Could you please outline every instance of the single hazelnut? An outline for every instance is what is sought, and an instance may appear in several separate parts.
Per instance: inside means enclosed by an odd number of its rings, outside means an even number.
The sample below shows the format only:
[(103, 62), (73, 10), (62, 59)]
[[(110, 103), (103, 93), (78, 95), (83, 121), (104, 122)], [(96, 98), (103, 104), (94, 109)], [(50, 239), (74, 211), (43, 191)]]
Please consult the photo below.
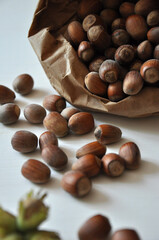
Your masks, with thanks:
[(147, 82), (152, 84), (157, 82), (158, 80), (159, 82), (159, 60), (155, 59), (150, 59), (143, 63), (140, 69), (140, 73), (143, 79)]
[(45, 107), (48, 111), (53, 112), (51, 111), (56, 111), (60, 113), (66, 106), (66, 102), (64, 98), (58, 95), (53, 94), (45, 96), (44, 101), (43, 99), (43, 103), (44, 109)]
[(31, 123), (38, 124), (38, 123), (42, 123), (46, 115), (46, 111), (41, 105), (37, 104), (31, 104), (27, 105), (24, 109), (24, 115), (27, 120)]
[(141, 240), (138, 234), (135, 230), (131, 229), (121, 229), (119, 230), (118, 230), (113, 234), (112, 239), (113, 240)]
[(46, 147), (45, 146), (42, 150), (42, 154), (41, 152), (43, 160), (50, 166), (56, 170), (60, 171), (61, 170), (62, 170), (67, 166), (68, 160), (67, 156), (61, 148), (60, 148), (56, 145), (50, 145)]
[(104, 53), (106, 59), (113, 60), (114, 60), (114, 56), (116, 51), (116, 48), (114, 47), (109, 47), (111, 48), (107, 48)]
[(116, 47), (117, 45), (117, 47), (128, 43), (130, 39), (129, 35), (126, 30), (122, 29), (119, 29), (115, 30), (112, 34), (112, 42), (113, 42)]
[(72, 168), (72, 170), (78, 170), (83, 172), (89, 177), (93, 177), (97, 175), (98, 174), (99, 174), (101, 167), (101, 160), (96, 156), (92, 154), (87, 154), (83, 156), (78, 159), (77, 160), (77, 161), (73, 163)]
[(84, 1), (86, 0), (81, 0), (78, 7), (77, 13), (80, 18), (83, 19), (88, 15), (91, 14), (98, 14), (100, 11), (102, 7), (102, 4), (100, 0), (90, 0)]
[(156, 46), (153, 53), (154, 58), (159, 60), (159, 44), (157, 45)]
[(64, 109), (63, 109), (61, 113), (62, 116), (68, 121), (70, 117), (76, 113), (80, 112), (80, 110), (76, 108), (72, 107), (68, 107)]
[(83, 197), (89, 193), (91, 191), (92, 185), (91, 181), (83, 172), (79, 171), (75, 171), (71, 170), (73, 171), (69, 171), (64, 174), (61, 181), (61, 185), (64, 190), (72, 195), (72, 196), (77, 197)]
[(151, 11), (156, 9), (156, 6), (158, 6), (158, 0), (150, 0), (152, 1), (148, 0), (139, 0), (135, 5), (135, 13), (139, 15), (141, 15), (146, 17)]
[(147, 37), (149, 41), (155, 44), (159, 44), (159, 27), (157, 26), (158, 27), (154, 27), (150, 29), (147, 33)]
[(95, 14), (90, 14), (88, 15), (84, 18), (84, 19), (82, 23), (83, 28), (86, 32), (88, 31), (90, 27), (97, 25), (103, 25), (102, 19), (97, 15)]
[(78, 113), (77, 113), (71, 116), (69, 120), (68, 121), (68, 127), (73, 134), (81, 135), (84, 134), (88, 133), (92, 131), (94, 127), (94, 119), (92, 114), (87, 112), (80, 112)]
[(118, 29), (124, 29), (125, 31), (125, 24), (126, 20), (123, 18), (116, 18), (112, 23), (111, 28), (112, 32)]
[(96, 95), (102, 96), (106, 96), (107, 88), (107, 84), (102, 81), (98, 73), (96, 72), (89, 72), (85, 77), (84, 81), (85, 83), (86, 88), (92, 93)]
[(49, 131), (53, 132), (57, 137), (63, 137), (67, 135), (69, 131), (67, 123), (67, 120), (63, 117), (59, 114), (61, 113), (55, 112), (50, 112), (44, 119), (43, 123), (45, 128)]
[(126, 75), (123, 81), (123, 90), (125, 94), (130, 95), (135, 95), (139, 93), (143, 87), (144, 81), (140, 74), (140, 72), (136, 71), (132, 70), (134, 71), (129, 71)]
[(129, 16), (126, 20), (126, 29), (127, 31), (133, 39), (138, 41), (142, 41), (146, 39), (146, 35), (148, 30), (147, 25), (145, 20), (142, 16), (138, 15), (133, 15)]
[(118, 9), (122, 1), (123, 0), (103, 0), (103, 4), (104, 8)]
[(9, 88), (3, 85), (0, 85), (0, 104), (11, 103), (14, 101), (15, 97), (16, 97), (14, 92)]
[(120, 147), (119, 151), (119, 155), (124, 159), (126, 168), (131, 170), (135, 170), (135, 169), (139, 168), (141, 160), (141, 156), (140, 151), (137, 145), (133, 142), (128, 142), (124, 144)]
[(134, 12), (135, 4), (130, 2), (124, 2), (120, 5), (119, 10), (119, 11), (121, 15), (123, 18), (127, 18), (129, 16), (134, 14)]
[(120, 69), (119, 65), (116, 61), (107, 59), (107, 60), (104, 61), (101, 65), (99, 69), (99, 75), (101, 79), (105, 82), (110, 83), (116, 82), (118, 80), (119, 72), (120, 74)]
[(0, 122), (7, 125), (7, 124), (11, 124), (17, 122), (17, 121), (19, 118), (20, 114), (20, 110), (19, 106), (13, 103), (7, 103), (1, 106), (0, 107)]
[(111, 83), (108, 85), (107, 94), (109, 100), (113, 102), (117, 102), (121, 100), (125, 97), (125, 93), (123, 91), (123, 83), (122, 81), (118, 81), (114, 83)]
[(135, 55), (135, 50), (133, 46), (128, 44), (124, 44), (126, 45), (120, 45), (122, 46), (118, 47), (115, 53), (115, 59), (119, 64), (124, 65), (130, 64), (134, 59)]
[(140, 59), (135, 59), (131, 64), (129, 70), (131, 71), (136, 70), (134, 71), (139, 71), (140, 73), (140, 69), (143, 63)]
[(22, 165), (21, 172), (24, 177), (34, 183), (41, 184), (48, 182), (50, 179), (51, 172), (49, 168), (43, 163), (37, 160), (33, 159), (29, 159)]
[(120, 140), (122, 135), (122, 131), (117, 127), (112, 125), (106, 124), (102, 124), (97, 127), (96, 128), (94, 132), (94, 134), (98, 142), (104, 145), (114, 143)]
[(78, 56), (82, 61), (87, 62), (91, 61), (94, 56), (94, 50), (91, 44), (89, 44), (91, 43), (87, 41), (83, 41), (79, 44), (78, 51)]
[(85, 33), (81, 24), (79, 21), (72, 21), (68, 26), (67, 30), (69, 37), (70, 38), (72, 43), (76, 45), (75, 46), (79, 45), (80, 43), (80, 42), (84, 41), (86, 36), (85, 37)]
[(29, 131), (23, 130), (19, 130), (21, 131), (17, 131), (13, 136), (11, 140), (11, 144), (14, 150), (15, 150), (22, 153), (27, 153), (35, 151), (37, 147), (38, 140), (37, 136), (33, 133)]
[(96, 50), (100, 51), (98, 52), (103, 52), (104, 50), (110, 46), (111, 38), (110, 36), (106, 31), (102, 25), (98, 25), (91, 27), (87, 32), (87, 36), (89, 41), (95, 46)]
[(100, 65), (102, 64), (105, 59), (105, 57), (104, 56), (101, 56), (97, 57), (90, 62), (89, 67), (89, 71), (92, 72), (99, 72)]
[(102, 144), (97, 141), (93, 141), (95, 142), (91, 142), (85, 145), (78, 149), (76, 153), (76, 157), (79, 158), (87, 154), (93, 154), (100, 158), (102, 158), (104, 154), (105, 154), (107, 149), (106, 150), (106, 146)]
[(19, 75), (14, 79), (13, 84), (13, 89), (18, 93), (22, 95), (26, 95), (30, 93), (32, 90), (34, 85), (34, 81), (32, 77), (28, 74), (23, 74)]
[(96, 239), (101, 240), (105, 240), (108, 236), (111, 230), (111, 225), (108, 218), (102, 215), (98, 214), (99, 215), (95, 215), (83, 223), (78, 232), (79, 239), (82, 240), (91, 240)]
[(150, 12), (147, 16), (147, 24), (151, 27), (157, 26), (159, 23), (159, 10), (154, 10)]
[(117, 154), (113, 153), (109, 153), (109, 154), (104, 155), (102, 159), (102, 163), (104, 172), (109, 176), (112, 177), (118, 177), (122, 175), (125, 169), (124, 161), (122, 157), (121, 157)]
[(116, 10), (112, 9), (105, 8), (107, 9), (103, 9), (100, 13), (100, 16), (105, 26), (111, 26), (112, 22), (117, 18), (118, 18), (118, 14)]
[(41, 150), (45, 148), (46, 147), (51, 146), (49, 145), (54, 145), (58, 146), (58, 140), (56, 136), (53, 132), (47, 131), (46, 131), (42, 133), (39, 138), (39, 145)]

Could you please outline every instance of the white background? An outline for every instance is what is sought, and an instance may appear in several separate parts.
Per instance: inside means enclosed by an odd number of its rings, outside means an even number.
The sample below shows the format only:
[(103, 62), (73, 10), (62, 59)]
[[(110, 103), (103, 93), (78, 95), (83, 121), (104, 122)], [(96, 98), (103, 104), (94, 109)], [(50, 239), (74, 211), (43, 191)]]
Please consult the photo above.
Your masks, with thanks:
[[(21, 166), (28, 158), (34, 158), (42, 161), (39, 149), (34, 153), (26, 154), (21, 154), (13, 150), (11, 146), (11, 138), (16, 131), (22, 129), (32, 131), (39, 137), (45, 130), (42, 124), (38, 125), (33, 125), (27, 122), (24, 117), (23, 112), (24, 107), (30, 103), (36, 103), (41, 104), (45, 96), (52, 93), (56, 93), (50, 84), (27, 38), (28, 31), (32, 20), (33, 14), (37, 4), (37, 0), (0, 0), (0, 83), (12, 88), (12, 82), (17, 75), (24, 73), (29, 73), (34, 79), (35, 83), (33, 92), (23, 98), (17, 93), (15, 103), (19, 105), (21, 109), (20, 119), (17, 123), (7, 126), (0, 124), (0, 205), (6, 209), (16, 214), (17, 208), (18, 200), (26, 195), (26, 193), (32, 189), (36, 191), (41, 190), (48, 193), (46, 202), (50, 207), (50, 212), (48, 220), (41, 225), (41, 228), (58, 231), (63, 240), (74, 240), (78, 239), (77, 232), (82, 223), (87, 219), (95, 214), (99, 213), (108, 217), (112, 226), (112, 232), (118, 229), (127, 227), (136, 229), (143, 240), (158, 240), (159, 234), (159, 191), (158, 187), (159, 181), (159, 117), (150, 117), (141, 119), (131, 119), (103, 114), (94, 114), (95, 122), (96, 126), (102, 123), (109, 123), (120, 127), (123, 133), (121, 142), (108, 146), (107, 152), (113, 152), (118, 153), (119, 147), (124, 143), (128, 141), (134, 141), (140, 147), (142, 158), (142, 163), (139, 169), (135, 171), (127, 171), (119, 178), (111, 179), (103, 175), (93, 179), (93, 189), (89, 195), (81, 199), (74, 198), (64, 191), (60, 186), (60, 181), (64, 172), (57, 172), (52, 169), (52, 179), (48, 184), (42, 185), (36, 185), (31, 183), (21, 175)], [(75, 160), (75, 153), (78, 148), (87, 143), (95, 140), (93, 132), (83, 136), (74, 136), (70, 135), (58, 141), (60, 146), (68, 156), (69, 162), (68, 171)]]

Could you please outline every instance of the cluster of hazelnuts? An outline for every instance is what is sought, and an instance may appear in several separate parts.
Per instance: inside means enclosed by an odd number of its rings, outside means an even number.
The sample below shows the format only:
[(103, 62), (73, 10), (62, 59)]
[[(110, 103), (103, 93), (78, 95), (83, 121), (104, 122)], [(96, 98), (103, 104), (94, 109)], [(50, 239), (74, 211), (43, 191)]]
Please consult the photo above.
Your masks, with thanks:
[(131, 1), (115, 0), (117, 1), (109, 0), (86, 0), (88, 1), (81, 0), (77, 12), (79, 18), (71, 22), (70, 22), (67, 29), (68, 39), (73, 46), (77, 51), (78, 56), (86, 65), (89, 71), (84, 80), (84, 84), (87, 90), (93, 94), (110, 100), (111, 101), (116, 102), (128, 96), (137, 94), (146, 86), (159, 87), (159, 7), (157, 10), (158, 1), (154, 0), (138, 0)]

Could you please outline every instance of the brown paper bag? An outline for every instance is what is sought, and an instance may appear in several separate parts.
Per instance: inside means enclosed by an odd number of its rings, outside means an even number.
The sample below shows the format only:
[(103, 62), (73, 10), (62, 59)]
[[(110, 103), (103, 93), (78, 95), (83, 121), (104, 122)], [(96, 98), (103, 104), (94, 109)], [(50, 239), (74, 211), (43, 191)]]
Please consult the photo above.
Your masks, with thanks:
[(76, 11), (79, 4), (77, 0), (40, 0), (34, 15), (33, 21), (28, 34), (29, 40), (49, 80), (54, 89), (70, 103), (75, 106), (84, 109), (98, 112), (102, 112), (129, 117), (142, 117), (159, 114), (159, 88), (151, 87), (145, 87), (140, 93), (135, 96), (130, 96), (118, 102), (112, 102), (104, 98), (91, 94), (84, 86), (84, 78), (88, 71), (86, 67), (79, 59), (74, 49), (66, 39), (67, 39), (66, 31), (68, 23), (76, 17)]

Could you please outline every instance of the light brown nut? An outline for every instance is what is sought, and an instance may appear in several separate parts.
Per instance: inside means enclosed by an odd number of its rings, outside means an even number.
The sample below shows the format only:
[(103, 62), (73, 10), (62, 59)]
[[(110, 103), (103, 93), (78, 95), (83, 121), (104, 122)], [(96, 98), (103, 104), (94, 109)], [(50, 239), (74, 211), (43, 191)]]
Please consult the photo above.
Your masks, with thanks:
[(45, 108), (49, 111), (56, 111), (60, 113), (66, 106), (66, 102), (64, 98), (58, 95), (52, 94), (50, 95), (48, 95), (44, 98), (43, 103), (44, 108)]
[(37, 104), (31, 104), (27, 105), (24, 109), (24, 115), (27, 120), (31, 123), (37, 124), (42, 123), (46, 115), (46, 111), (41, 105)]
[(58, 147), (58, 140), (56, 136), (53, 132), (47, 131), (46, 131), (42, 133), (39, 138), (39, 145), (41, 150), (46, 147), (48, 147), (50, 145), (57, 145)]
[(64, 109), (63, 109), (61, 113), (62, 116), (67, 120), (69, 120), (70, 117), (76, 113), (80, 112), (80, 110), (76, 108), (72, 107), (68, 107)]
[(141, 240), (138, 234), (135, 230), (131, 229), (121, 229), (119, 230), (118, 230), (113, 234), (112, 239), (113, 240)]
[(92, 185), (91, 181), (83, 172), (79, 171), (75, 171), (71, 170), (73, 171), (69, 171), (64, 174), (61, 183), (61, 185), (63, 189), (75, 197), (82, 197), (88, 194), (90, 191), (92, 187)]

